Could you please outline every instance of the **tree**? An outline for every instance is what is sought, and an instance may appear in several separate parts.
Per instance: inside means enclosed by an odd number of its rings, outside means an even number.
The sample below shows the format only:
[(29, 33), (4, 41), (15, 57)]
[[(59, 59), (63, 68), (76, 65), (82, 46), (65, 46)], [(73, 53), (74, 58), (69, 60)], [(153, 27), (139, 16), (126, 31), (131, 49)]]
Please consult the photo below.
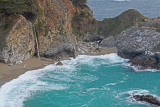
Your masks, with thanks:
[(31, 19), (36, 16), (39, 11), (39, 6), (38, 8), (37, 0), (0, 0), (0, 13), (3, 13), (7, 15), (13, 14), (17, 13), (15, 14), (21, 14), (25, 16), (26, 18)]
[(75, 6), (86, 7), (87, 6), (86, 3), (87, 5), (87, 0), (71, 0)]
[(23, 13), (29, 11), (29, 6), (28, 8), (27, 1), (25, 0), (0, 0), (0, 12), (3, 13), (7, 14), (18, 13), (22, 14)]

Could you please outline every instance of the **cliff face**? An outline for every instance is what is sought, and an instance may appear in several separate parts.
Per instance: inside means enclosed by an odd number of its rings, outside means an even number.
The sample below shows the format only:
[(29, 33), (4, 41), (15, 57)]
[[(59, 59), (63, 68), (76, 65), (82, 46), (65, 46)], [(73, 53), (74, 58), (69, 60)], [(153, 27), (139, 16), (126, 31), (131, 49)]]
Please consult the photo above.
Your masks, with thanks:
[(160, 69), (160, 31), (159, 33), (160, 25), (160, 20), (159, 18), (155, 18), (153, 19), (147, 19), (146, 22), (142, 22), (140, 23), (136, 26), (129, 28), (125, 30), (120, 34), (118, 36), (116, 39), (116, 43), (115, 43), (118, 49), (118, 53), (121, 57), (130, 59), (130, 63), (133, 65), (139, 66), (137, 67), (140, 69), (148, 69), (152, 68), (156, 69)]
[[(19, 7), (14, 7), (12, 8), (16, 10), (12, 12), (11, 14), (9, 10), (5, 11), (10, 13), (7, 13), (6, 13), (2, 11), (1, 18), (4, 19), (0, 21), (0, 27), (1, 25), (0, 34), (0, 60), (11, 65), (18, 64), (22, 62), (24, 60), (26, 60), (31, 57), (38, 52), (35, 50), (37, 50), (35, 41), (35, 37), (39, 38), (38, 39), (38, 43), (41, 57), (42, 56), (53, 57), (55, 58), (57, 54), (62, 53), (59, 57), (67, 55), (68, 56), (73, 56), (75, 49), (76, 40), (80, 34), (81, 33), (83, 34), (93, 23), (90, 21), (94, 21), (93, 14), (92, 12), (85, 3), (73, 0), (36, 0), (38, 1), (32, 0), (27, 0), (29, 1), (24, 0), (24, 2), (20, 2), (22, 5)], [(21, 11), (20, 12), (22, 6), (23, 5), (27, 8)], [(9, 3), (11, 1), (4, 1), (5, 3)], [(3, 7), (3, 9), (8, 9), (8, 7)], [(34, 29), (32, 28), (35, 28), (36, 33), (34, 33)], [(65, 47), (63, 48), (56, 49), (59, 47)], [(71, 47), (69, 48), (63, 49), (66, 47)], [(16, 1), (15, 1), (15, 3), (20, 3)], [(13, 14), (17, 12), (19, 14)], [(54, 50), (54, 53), (50, 53), (48, 52), (53, 52)], [(76, 20), (79, 18), (81, 20)], [(81, 4), (77, 4), (77, 2), (79, 3)], [(28, 7), (26, 5), (27, 3)]]
[(0, 35), (2, 38), (1, 37), (0, 52), (0, 61), (5, 62), (3, 63), (8, 63), (9, 65), (18, 64), (20, 63), (24, 60), (26, 60), (33, 56), (35, 53), (35, 47), (34, 37), (33, 33), (32, 24), (28, 21), (21, 15), (14, 15), (6, 16), (1, 14), (0, 17), (3, 19), (0, 21), (1, 35)]

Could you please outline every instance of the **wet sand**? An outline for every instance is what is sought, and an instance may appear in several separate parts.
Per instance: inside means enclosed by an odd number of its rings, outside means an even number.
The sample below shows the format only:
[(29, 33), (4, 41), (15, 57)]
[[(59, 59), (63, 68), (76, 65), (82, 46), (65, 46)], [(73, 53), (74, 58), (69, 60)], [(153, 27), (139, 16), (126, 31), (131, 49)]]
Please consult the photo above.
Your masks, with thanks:
[(52, 59), (43, 58), (43, 56), (40, 60), (35, 57), (33, 57), (29, 59), (30, 60), (25, 61), (21, 64), (14, 66), (8, 66), (7, 64), (1, 63), (0, 64), (0, 85), (1, 87), (4, 83), (8, 82), (13, 79), (16, 78), (22, 74), (24, 74), (26, 71), (33, 70), (37, 69), (42, 68), (47, 65), (49, 64), (53, 64)]
[[(29, 60), (25, 61), (21, 64), (14, 66), (8, 66), (7, 64), (1, 63), (0, 64), (0, 87), (7, 82), (11, 81), (11, 80), (16, 78), (21, 75), (30, 70), (34, 70), (37, 69), (42, 68), (50, 64), (51, 64), (55, 63), (52, 60), (52, 59), (41, 57), (41, 59), (40, 60), (35, 57), (30, 58)], [(101, 55), (113, 53), (117, 53), (117, 49), (115, 48), (104, 48), (102, 49), (97, 49), (93, 50), (90, 52), (85, 53), (82, 55)]]

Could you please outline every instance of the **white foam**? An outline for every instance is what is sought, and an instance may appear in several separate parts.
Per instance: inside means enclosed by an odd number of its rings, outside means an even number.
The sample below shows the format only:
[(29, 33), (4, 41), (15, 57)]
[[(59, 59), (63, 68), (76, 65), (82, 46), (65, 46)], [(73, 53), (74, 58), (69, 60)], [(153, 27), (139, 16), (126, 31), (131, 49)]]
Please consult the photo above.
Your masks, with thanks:
[(68, 88), (68, 86), (64, 84), (60, 85), (61, 84), (53, 84), (55, 83), (49, 84), (40, 80), (39, 77), (41, 77), (46, 72), (52, 69), (54, 65), (50, 65), (42, 69), (37, 70), (29, 71), (15, 79), (3, 85), (0, 89), (0, 107), (23, 107), (23, 101), (24, 101), (31, 96), (37, 91), (39, 90), (43, 91), (54, 90), (63, 90)]
[(117, 84), (118, 83), (109, 83), (104, 86), (113, 86)]
[[(121, 58), (116, 54), (106, 54), (108, 55), (93, 56), (81, 55), (74, 59), (62, 61), (62, 63), (65, 65), (61, 66), (57, 66), (54, 64), (47, 66), (41, 69), (29, 71), (15, 79), (3, 85), (0, 89), (0, 107), (23, 107), (23, 102), (32, 96), (38, 91), (60, 90), (64, 90), (69, 88), (71, 86), (64, 84), (67, 82), (79, 81), (82, 82), (91, 82), (99, 79), (96, 76), (85, 73), (81, 74), (78, 74), (75, 72), (74, 71), (81, 68), (82, 65), (92, 66), (94, 67), (98, 66), (102, 64), (110, 64), (108, 65), (119, 63), (121, 63), (127, 61)], [(46, 76), (58, 81), (62, 82), (63, 83), (55, 84), (54, 82), (52, 83), (48, 83), (44, 81), (40, 78), (43, 78), (43, 76)], [(100, 62), (96, 63), (98, 59), (98, 61)], [(46, 74), (49, 73), (51, 72), (51, 74)], [(52, 73), (53, 72), (54, 70), (54, 73)]]
[(134, 66), (130, 63), (123, 63), (124, 66), (131, 67), (134, 71), (141, 72), (147, 71), (152, 72), (159, 72), (160, 70), (154, 69), (149, 69), (141, 70), (141, 66)]

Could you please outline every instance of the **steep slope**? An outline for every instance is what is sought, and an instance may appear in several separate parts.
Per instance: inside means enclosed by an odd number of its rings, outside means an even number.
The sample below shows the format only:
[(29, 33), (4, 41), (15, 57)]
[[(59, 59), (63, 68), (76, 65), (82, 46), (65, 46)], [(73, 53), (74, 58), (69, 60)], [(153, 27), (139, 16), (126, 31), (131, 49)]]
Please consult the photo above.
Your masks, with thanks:
[(142, 22), (147, 18), (144, 16), (136, 10), (134, 9), (129, 9), (118, 16), (114, 18), (111, 18), (107, 19), (107, 18), (102, 21), (101, 20), (98, 24), (98, 27), (97, 32), (102, 35), (107, 36), (115, 36), (119, 34), (124, 30), (131, 27), (132, 25), (133, 27), (136, 23), (141, 22)]
[[(134, 9), (129, 9), (122, 13), (118, 16), (114, 18), (106, 18), (102, 21), (98, 21), (98, 22), (96, 21), (94, 28), (95, 29), (91, 31), (84, 36), (84, 40), (87, 41), (97, 41), (101, 40), (100, 41), (104, 39), (105, 38), (112, 36), (116, 36), (122, 32), (124, 30), (130, 27), (135, 25), (140, 22), (144, 22), (146, 18), (147, 20), (148, 18), (144, 16), (136, 10)], [(112, 40), (114, 39), (110, 39), (108, 40)]]
[[(5, 20), (0, 20), (0, 38), (1, 36), (0, 43), (0, 60), (11, 65), (20, 63), (24, 60), (26, 60), (31, 57), (35, 54), (37, 54), (37, 49), (35, 41), (35, 35), (38, 39), (38, 43), (41, 56), (51, 57), (56, 59), (60, 59), (63, 57), (74, 56), (75, 47), (76, 41), (79, 35), (82, 34), (92, 27), (90, 22), (94, 20), (92, 11), (88, 7), (86, 4), (86, 0), (79, 1), (73, 0), (28, 0), (18, 1), (14, 0), (10, 1), (11, 0), (7, 0), (3, 1), (0, 1), (0, 8), (1, 18)], [(11, 48), (11, 46), (20, 48), (21, 46), (25, 47), (26, 51), (31, 51), (30, 55), (26, 52), (22, 52)], [(12, 37), (16, 44), (12, 44), (6, 41), (11, 39)], [(71, 47), (66, 49), (58, 47)], [(10, 53), (12, 56), (12, 58), (9, 58)], [(80, 18), (80, 20), (76, 20), (76, 18)], [(19, 57), (16, 56), (23, 56), (23, 58)], [(15, 31), (16, 33), (11, 34)], [(24, 50), (23, 48), (19, 50)], [(3, 54), (5, 50), (5, 55)], [(25, 41), (26, 43), (21, 42)], [(29, 40), (28, 42), (27, 37)], [(22, 24), (25, 23), (25, 25)], [(29, 48), (32, 47), (32, 49)], [(30, 45), (27, 44), (32, 44)], [(8, 52), (8, 57), (7, 55)]]
[(0, 24), (0, 38), (1, 36), (0, 43), (0, 61), (5, 62), (3, 63), (8, 63), (9, 65), (18, 64), (22, 62), (24, 60), (26, 60), (32, 57), (35, 53), (35, 47), (34, 37), (33, 33), (32, 26), (31, 22), (27, 21), (22, 15), (13, 15), (7, 16), (3, 14), (0, 14), (1, 19)]

